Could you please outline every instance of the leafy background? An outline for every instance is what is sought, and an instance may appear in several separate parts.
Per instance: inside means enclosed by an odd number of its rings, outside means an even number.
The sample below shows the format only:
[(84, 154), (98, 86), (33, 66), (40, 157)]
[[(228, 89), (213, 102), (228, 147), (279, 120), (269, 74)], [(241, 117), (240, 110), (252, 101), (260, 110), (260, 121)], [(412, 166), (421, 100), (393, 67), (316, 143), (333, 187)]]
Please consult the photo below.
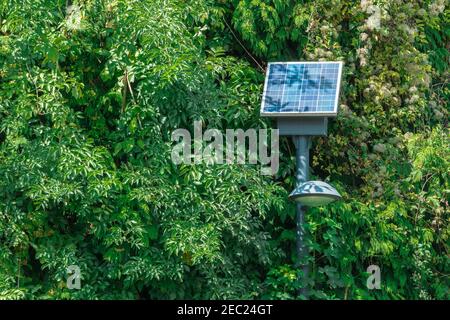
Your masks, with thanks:
[[(204, 128), (272, 128), (271, 121), (258, 117), (265, 68), (268, 61), (297, 60), (341, 60), (345, 63), (339, 116), (331, 121), (328, 138), (314, 138), (310, 163), (313, 177), (331, 182), (344, 197), (344, 201), (308, 211), (311, 299), (449, 299), (449, 174), (450, 163), (448, 121), (449, 75), (449, 9), (444, 0), (407, 1), (403, 0), (317, 0), (313, 1), (267, 0), (214, 1), (134, 0), (4, 0), (0, 2), (0, 298), (7, 299), (242, 299), (297, 299), (296, 289), (294, 205), (286, 199), (294, 185), (293, 142), (282, 137), (280, 169), (275, 177), (262, 176), (256, 165), (174, 165), (171, 161), (171, 133), (177, 128), (192, 128), (194, 120), (201, 120)], [(381, 290), (366, 289), (367, 269), (372, 263), (381, 266)], [(67, 266), (75, 264), (81, 268), (81, 290), (66, 289)]]

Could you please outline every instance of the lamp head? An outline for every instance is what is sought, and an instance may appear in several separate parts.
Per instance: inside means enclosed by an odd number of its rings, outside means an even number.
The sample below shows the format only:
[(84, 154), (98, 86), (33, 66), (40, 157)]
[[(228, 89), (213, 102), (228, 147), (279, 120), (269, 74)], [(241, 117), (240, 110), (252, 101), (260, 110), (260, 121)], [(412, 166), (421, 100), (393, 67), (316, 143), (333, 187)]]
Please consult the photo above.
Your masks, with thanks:
[(300, 203), (303, 205), (311, 207), (323, 206), (342, 198), (340, 194), (333, 187), (326, 183), (321, 181), (307, 181), (298, 186), (294, 190), (289, 196), (290, 199)]

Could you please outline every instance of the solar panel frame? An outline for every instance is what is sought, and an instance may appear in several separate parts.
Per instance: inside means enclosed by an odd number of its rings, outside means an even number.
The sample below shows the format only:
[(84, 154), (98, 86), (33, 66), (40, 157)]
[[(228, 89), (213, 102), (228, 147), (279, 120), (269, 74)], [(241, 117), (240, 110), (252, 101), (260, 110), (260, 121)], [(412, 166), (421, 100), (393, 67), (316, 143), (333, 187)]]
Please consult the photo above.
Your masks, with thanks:
[[(292, 61), (288, 62), (270, 62), (267, 67), (265, 80), (260, 112), (261, 116), (274, 117), (297, 117), (320, 116), (334, 117), (338, 115), (337, 114), (342, 74), (343, 65), (343, 61)], [(332, 111), (291, 111), (273, 112), (269, 112), (265, 111), (266, 96), (268, 89), (268, 84), (271, 67), (273, 65), (286, 65), (286, 76), (288, 72), (288, 65), (295, 64), (301, 65), (306, 64), (315, 64), (319, 65), (332, 64), (338, 64), (338, 69), (336, 85), (336, 90), (334, 98), (334, 105)], [(285, 82), (283, 85), (283, 97), (284, 92)]]

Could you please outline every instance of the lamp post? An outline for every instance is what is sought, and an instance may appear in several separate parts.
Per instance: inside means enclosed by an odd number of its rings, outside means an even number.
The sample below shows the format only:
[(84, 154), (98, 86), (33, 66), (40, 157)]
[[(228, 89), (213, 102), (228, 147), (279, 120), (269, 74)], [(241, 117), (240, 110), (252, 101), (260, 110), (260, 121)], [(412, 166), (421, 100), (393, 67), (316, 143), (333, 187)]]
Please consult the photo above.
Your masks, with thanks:
[[(318, 181), (308, 181), (309, 172), (309, 159), (310, 137), (315, 136), (327, 136), (328, 118), (337, 116), (338, 102), (342, 73), (343, 61), (304, 61), (302, 62), (272, 62), (268, 64), (261, 107), (261, 116), (276, 118), (279, 135), (292, 137), (296, 148), (296, 187), (289, 197), (296, 202), (296, 248), (298, 259), (298, 267), (302, 270), (304, 279), (308, 274), (307, 249), (305, 243), (306, 232), (305, 227), (305, 215), (306, 207), (325, 205), (341, 197), (335, 189), (324, 182)], [(299, 294), (308, 296), (307, 285), (299, 285)]]
[[(340, 194), (330, 185), (321, 181), (308, 181), (309, 175), (309, 160), (310, 136), (294, 136), (293, 139), (296, 149), (296, 187), (293, 192), (288, 197), (296, 202), (296, 238), (297, 264), (298, 268), (302, 270), (302, 275), (304, 280), (308, 278), (309, 268), (307, 259), (308, 254), (305, 242), (306, 235), (305, 224), (305, 213), (308, 206), (312, 207), (325, 205), (341, 198)], [(298, 293), (306, 298), (308, 297), (308, 287), (299, 277), (298, 281), (299, 285), (299, 289)]]
[[(297, 267), (302, 270), (304, 279), (307, 278), (309, 270), (307, 260), (307, 249), (305, 245), (305, 217), (304, 217), (306, 209), (300, 202), (296, 202), (296, 237)], [(296, 190), (300, 185), (308, 180), (309, 172), (309, 150), (310, 138), (306, 136), (294, 136), (293, 139), (296, 149)], [(307, 296), (307, 290), (305, 285), (299, 287), (299, 294), (302, 295)]]

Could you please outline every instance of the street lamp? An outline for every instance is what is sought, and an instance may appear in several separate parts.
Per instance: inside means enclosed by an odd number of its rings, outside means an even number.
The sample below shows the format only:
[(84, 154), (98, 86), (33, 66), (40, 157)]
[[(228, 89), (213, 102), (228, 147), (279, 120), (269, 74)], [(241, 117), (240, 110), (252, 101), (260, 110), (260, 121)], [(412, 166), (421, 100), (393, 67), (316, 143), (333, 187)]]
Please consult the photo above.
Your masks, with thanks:
[[(340, 194), (330, 185), (321, 181), (309, 181), (309, 158), (310, 140), (312, 136), (327, 136), (328, 117), (336, 117), (343, 62), (279, 62), (268, 64), (261, 109), (261, 116), (273, 117), (277, 119), (277, 124), (280, 135), (291, 136), (296, 148), (296, 187), (288, 197), (296, 202), (296, 245), (298, 261), (297, 266), (302, 270), (303, 278), (307, 278), (309, 269), (306, 259), (308, 255), (305, 240), (306, 233), (304, 228), (306, 207), (312, 207), (324, 205), (341, 198)], [(308, 297), (307, 285), (299, 285), (299, 294)]]
[[(326, 183), (321, 181), (308, 181), (299, 184), (288, 197), (297, 202), (297, 215), (296, 219), (297, 225), (297, 253), (300, 266), (303, 272), (303, 276), (307, 277), (309, 270), (307, 262), (304, 262), (307, 256), (307, 250), (304, 245), (304, 238), (306, 233), (303, 227), (304, 223), (304, 214), (306, 210), (306, 207), (314, 207), (323, 206), (337, 200), (342, 199), (340, 195), (333, 187)], [(308, 293), (306, 286), (301, 286), (298, 293), (307, 297)]]
[[(289, 196), (290, 199), (296, 201), (296, 248), (298, 261), (297, 265), (302, 271), (303, 278), (307, 278), (309, 273), (309, 267), (307, 261), (308, 252), (305, 243), (306, 231), (304, 228), (306, 207), (313, 207), (326, 205), (341, 198), (340, 194), (330, 185), (321, 181), (308, 181), (309, 177), (309, 160), (310, 136), (292, 136), (296, 149), (296, 187)], [(307, 285), (300, 285), (299, 294), (306, 298), (308, 295)]]

